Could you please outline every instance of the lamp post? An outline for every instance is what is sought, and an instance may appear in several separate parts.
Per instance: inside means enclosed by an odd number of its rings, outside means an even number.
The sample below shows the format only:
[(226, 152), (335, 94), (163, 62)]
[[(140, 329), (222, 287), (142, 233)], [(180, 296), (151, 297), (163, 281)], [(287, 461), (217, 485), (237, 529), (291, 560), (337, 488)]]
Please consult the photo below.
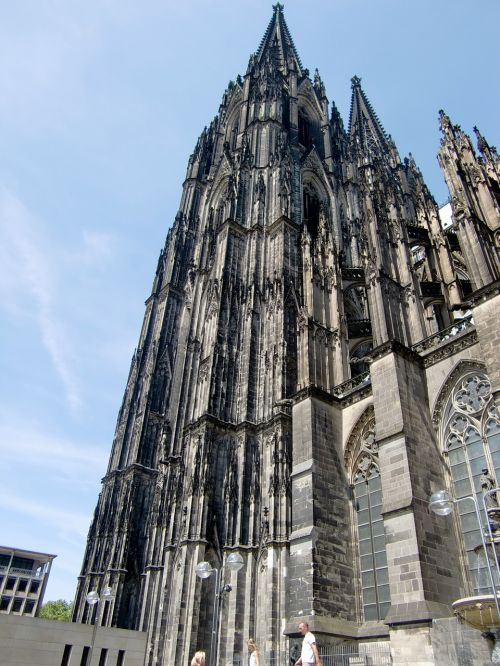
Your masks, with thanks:
[[(500, 619), (500, 606), (497, 591), (496, 591), (485, 539), (484, 529), (477, 500), (474, 496), (466, 496), (458, 499), (452, 498), (448, 491), (444, 490), (440, 490), (429, 497), (429, 507), (432, 512), (440, 516), (448, 516), (453, 510), (455, 505), (462, 501), (468, 500), (473, 502), (479, 527), (482, 545), (484, 551), (490, 584), (498, 616)], [(491, 527), (488, 523), (488, 528), (490, 535), (492, 539)], [(492, 542), (492, 547), (494, 550), (494, 543)]]
[[(93, 607), (101, 602), (111, 601), (114, 597), (111, 587), (107, 586), (102, 589), (101, 595), (95, 590), (90, 591), (86, 596), (86, 600), (92, 610)], [(95, 617), (90, 650), (90, 654), (88, 662), (88, 665), (91, 666), (93, 652), (99, 619), (98, 612), (97, 612)]]
[(219, 640), (219, 624), (220, 612), (223, 595), (230, 592), (233, 588), (228, 584), (222, 585), (226, 566), (231, 571), (237, 572), (243, 567), (244, 563), (242, 556), (238, 553), (230, 553), (220, 569), (213, 567), (209, 562), (205, 561), (198, 563), (195, 569), (196, 575), (201, 579), (208, 579), (213, 573), (215, 576), (215, 589), (213, 606), (212, 625), (210, 648), (210, 666), (217, 666), (218, 662)]

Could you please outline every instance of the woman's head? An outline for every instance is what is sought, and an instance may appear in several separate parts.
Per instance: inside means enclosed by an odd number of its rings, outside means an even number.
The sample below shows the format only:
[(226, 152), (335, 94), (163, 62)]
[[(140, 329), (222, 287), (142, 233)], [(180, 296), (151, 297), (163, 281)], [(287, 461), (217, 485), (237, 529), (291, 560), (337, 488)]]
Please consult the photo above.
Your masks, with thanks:
[(251, 638), (249, 640), (248, 638), (247, 644), (249, 651), (254, 652), (252, 651), (257, 651), (257, 645), (255, 639)]
[(205, 652), (203, 651), (197, 651), (193, 657), (193, 658), (191, 662), (191, 666), (205, 666)]

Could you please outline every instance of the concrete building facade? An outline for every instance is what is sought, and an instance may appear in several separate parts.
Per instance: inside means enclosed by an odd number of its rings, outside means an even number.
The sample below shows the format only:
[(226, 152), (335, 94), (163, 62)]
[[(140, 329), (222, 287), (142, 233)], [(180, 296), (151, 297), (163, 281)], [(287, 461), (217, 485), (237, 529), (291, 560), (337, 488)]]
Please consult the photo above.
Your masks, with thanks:
[(35, 616), (41, 607), (53, 560), (57, 555), (53, 555), (3, 546), (0, 546), (0, 614), (13, 614)]
[(481, 493), (480, 476), (484, 467), (500, 483), (499, 235), (500, 165), (497, 153), (477, 130), (478, 153), (465, 133), (440, 111), (442, 137), (439, 158), (450, 193), (454, 224), (443, 229), (436, 204), (411, 156), (403, 159), (377, 117), (356, 75), (352, 80), (352, 103), (347, 131), (334, 104), (329, 104), (319, 71), (312, 76), (302, 65), (278, 2), (258, 51), (251, 56), (246, 74), (228, 85), (216, 119), (204, 130), (189, 160), (179, 211), (162, 249), (118, 420), (110, 460), (89, 535), (75, 605), (75, 621), (90, 622), (86, 592), (110, 585), (117, 595), (98, 624), (144, 630), (148, 636), (146, 665), (185, 666), (196, 649), (210, 645), (214, 608), (214, 579), (198, 580), (195, 566), (206, 559), (220, 571), (230, 553), (239, 552), (245, 561), (239, 573), (224, 571), (224, 581), (233, 589), (224, 596), (217, 639), (220, 664), (234, 664), (245, 658), (245, 639), (255, 637), (268, 663), (287, 665), (298, 621), (308, 618), (324, 653), (345, 646), (388, 645), (393, 664), (487, 663), (489, 640), (469, 633), (470, 654), (460, 648), (465, 631), (453, 620), (452, 601), (484, 589), (475, 551), (481, 528), (464, 507), (449, 521), (429, 513), (429, 494), (444, 487), (457, 497)]
[(26, 617), (8, 616), (0, 616), (0, 663), (5, 666), (142, 666), (145, 659), (147, 636), (142, 632), (99, 626), (96, 632), (91, 625)]

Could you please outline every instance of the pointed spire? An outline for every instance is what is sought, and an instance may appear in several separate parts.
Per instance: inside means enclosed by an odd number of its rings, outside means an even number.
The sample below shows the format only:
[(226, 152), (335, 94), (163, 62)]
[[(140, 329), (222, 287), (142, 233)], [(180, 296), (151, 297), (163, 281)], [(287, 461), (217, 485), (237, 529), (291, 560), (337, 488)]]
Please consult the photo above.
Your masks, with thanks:
[(477, 141), (478, 149), (485, 159), (492, 159), (498, 161), (498, 157), (497, 150), (495, 146), (490, 146), (485, 138), (475, 125), (473, 129), (476, 136)]
[(355, 76), (351, 79), (352, 89), (352, 94), (350, 115), (349, 132), (351, 139), (356, 138), (361, 146), (366, 149), (381, 147), (389, 149), (388, 138), (373, 108), (361, 87), (361, 77)]
[(286, 72), (290, 69), (295, 68), (299, 75), (302, 73), (302, 65), (283, 15), (284, 6), (278, 2), (273, 7), (273, 15), (268, 26), (255, 57), (255, 62), (261, 62), (268, 52), (274, 60), (276, 60), (281, 71)]

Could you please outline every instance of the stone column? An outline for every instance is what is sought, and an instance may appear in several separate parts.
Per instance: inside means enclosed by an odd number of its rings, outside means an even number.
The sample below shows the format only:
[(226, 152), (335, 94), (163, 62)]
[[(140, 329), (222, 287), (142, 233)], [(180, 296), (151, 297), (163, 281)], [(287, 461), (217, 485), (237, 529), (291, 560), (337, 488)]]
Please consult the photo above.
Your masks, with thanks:
[(500, 356), (499, 352), (500, 344), (500, 281), (496, 281), (490, 285), (476, 292), (472, 296), (473, 317), (476, 328), (482, 358), (487, 368), (487, 373), (491, 383), (491, 389), (497, 405), (500, 403)]
[(413, 664), (425, 665), (434, 663), (431, 631), (432, 619), (452, 615), (451, 603), (463, 595), (458, 558), (458, 547), (452, 529), (453, 522), (433, 515), (428, 508), (428, 498), (432, 492), (444, 487), (444, 467), (432, 426), (427, 394), (425, 373), (420, 357), (399, 343), (390, 341), (374, 350), (371, 374), (383, 499), (383, 510), (391, 600), (391, 607), (385, 621), (390, 626), (394, 665)]
[(310, 388), (299, 393), (292, 411), (293, 429), (292, 514), (288, 592), (288, 622), (284, 633), (291, 634), (296, 633), (298, 621), (308, 621), (313, 631), (323, 634), (323, 644), (331, 635), (354, 636), (355, 602), (353, 560), (350, 525), (349, 488), (343, 468), (341, 453), (341, 416), (333, 404), (333, 397), (318, 389)]

